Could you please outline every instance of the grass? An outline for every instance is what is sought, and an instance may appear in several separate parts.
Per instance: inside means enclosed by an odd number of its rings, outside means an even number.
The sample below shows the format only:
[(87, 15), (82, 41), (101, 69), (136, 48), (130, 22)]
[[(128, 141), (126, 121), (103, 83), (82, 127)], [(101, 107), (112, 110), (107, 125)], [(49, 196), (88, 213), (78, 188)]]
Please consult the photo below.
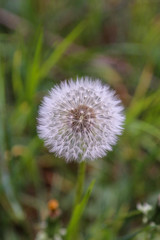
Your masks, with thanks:
[[(0, 157), (0, 239), (5, 240), (34, 239), (38, 232), (43, 232), (42, 223), (48, 219), (51, 213), (47, 204), (50, 199), (57, 199), (61, 213), (51, 225), (57, 231), (68, 226), (67, 239), (71, 239), (71, 235), (80, 215), (83, 219), (81, 223), (79, 239), (93, 240), (142, 239), (158, 240), (160, 236), (159, 228), (154, 229), (149, 226), (145, 227), (142, 223), (142, 214), (135, 214), (137, 202), (148, 202), (155, 207), (158, 199), (160, 176), (159, 172), (160, 162), (160, 149), (159, 145), (160, 135), (160, 87), (159, 83), (160, 73), (160, 55), (159, 12), (160, 2), (147, 0), (119, 1), (63, 1), (44, 1), (40, 0), (28, 1), (21, 1), (15, 0), (14, 3), (2, 0), (0, 4)], [(38, 107), (44, 94), (55, 84), (62, 80), (85, 75), (101, 78), (104, 83), (108, 83), (115, 89), (125, 105), (126, 120), (124, 133), (113, 150), (104, 158), (87, 164), (85, 187), (86, 194), (79, 205), (71, 216), (76, 185), (77, 165), (74, 163), (66, 164), (63, 159), (59, 159), (49, 153), (37, 136), (36, 127), (36, 120)], [(89, 199), (90, 190), (87, 191), (87, 187), (93, 179), (97, 179)], [(88, 203), (84, 209), (84, 201)]]

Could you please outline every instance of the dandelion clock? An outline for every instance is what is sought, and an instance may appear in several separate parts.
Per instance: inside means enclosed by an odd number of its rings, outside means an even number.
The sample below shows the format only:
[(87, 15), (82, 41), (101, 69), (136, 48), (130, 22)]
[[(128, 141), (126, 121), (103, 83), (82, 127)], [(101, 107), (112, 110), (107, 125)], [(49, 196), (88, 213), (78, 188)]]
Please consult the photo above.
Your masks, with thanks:
[(52, 88), (48, 95), (44, 97), (41, 105), (39, 109), (38, 122), (37, 130), (40, 138), (44, 140), (45, 144), (51, 152), (55, 153), (57, 156), (65, 158), (67, 162), (74, 160), (80, 162), (86, 160), (93, 160), (97, 158), (100, 158), (106, 155), (108, 151), (112, 150), (112, 146), (116, 144), (117, 138), (122, 132), (122, 128), (124, 120), (123, 109), (121, 102), (115, 94), (115, 91), (111, 90), (108, 85), (103, 85), (100, 80), (93, 80), (87, 77), (79, 78), (75, 81), (71, 80), (63, 82), (59, 85)]

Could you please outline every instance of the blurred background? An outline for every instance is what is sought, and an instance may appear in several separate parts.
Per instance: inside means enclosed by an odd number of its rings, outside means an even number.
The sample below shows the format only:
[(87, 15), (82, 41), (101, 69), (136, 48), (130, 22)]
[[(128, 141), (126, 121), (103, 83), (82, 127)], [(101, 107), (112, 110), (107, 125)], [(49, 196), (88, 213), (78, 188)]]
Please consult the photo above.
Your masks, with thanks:
[[(36, 120), (38, 108), (42, 98), (53, 85), (65, 79), (74, 78), (78, 76), (89, 76), (100, 79), (114, 88), (124, 104), (126, 117), (125, 130), (114, 149), (104, 158), (87, 164), (86, 187), (94, 177), (96, 182), (83, 217), (81, 239), (92, 240), (103, 240), (122, 239), (121, 236), (134, 232), (142, 225), (142, 217), (136, 214), (136, 206), (138, 202), (147, 202), (154, 206), (157, 201), (160, 190), (160, 62), (160, 0), (154, 0), (98, 0), (58, 0), (0, 0), (0, 7), (0, 240), (17, 240), (48, 239), (41, 236), (36, 237), (38, 232), (43, 230), (45, 223), (51, 216), (54, 208), (58, 211), (56, 220), (55, 229), (66, 228), (69, 221), (73, 205), (77, 172), (77, 163), (66, 164), (64, 159), (58, 159), (45, 148), (42, 141), (38, 139), (36, 129)], [(154, 235), (147, 238), (141, 233), (133, 236), (135, 240), (143, 239), (160, 239), (160, 234), (158, 230)], [(127, 240), (132, 238), (122, 238)]]

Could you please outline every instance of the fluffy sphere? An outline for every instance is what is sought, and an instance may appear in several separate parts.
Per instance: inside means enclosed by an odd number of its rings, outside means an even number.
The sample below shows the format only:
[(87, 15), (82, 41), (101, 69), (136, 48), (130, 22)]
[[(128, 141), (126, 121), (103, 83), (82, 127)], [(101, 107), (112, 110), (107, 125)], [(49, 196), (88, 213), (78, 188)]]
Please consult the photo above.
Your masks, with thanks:
[(38, 124), (37, 128), (40, 139), (44, 139), (45, 145), (49, 147), (50, 151), (56, 153), (56, 156), (63, 157), (68, 161), (76, 160), (74, 161), (92, 160), (106, 155), (107, 151), (113, 150), (111, 146), (116, 144), (117, 136), (121, 134), (123, 128), (122, 127), (124, 121), (123, 108), (120, 101), (116, 96), (114, 91), (110, 89), (108, 85), (104, 85), (98, 80), (92, 80), (87, 77), (78, 79), (75, 81), (71, 80), (63, 82), (51, 89), (48, 96), (45, 96), (39, 109)]

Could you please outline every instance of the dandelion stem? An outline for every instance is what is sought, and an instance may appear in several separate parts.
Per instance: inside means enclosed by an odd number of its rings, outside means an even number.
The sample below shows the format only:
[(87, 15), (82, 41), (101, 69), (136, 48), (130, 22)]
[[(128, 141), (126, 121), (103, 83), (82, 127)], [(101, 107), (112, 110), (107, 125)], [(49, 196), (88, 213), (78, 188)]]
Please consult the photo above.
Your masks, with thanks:
[(80, 203), (82, 197), (83, 187), (85, 175), (86, 163), (87, 162), (83, 161), (81, 162), (80, 162), (78, 170), (77, 186), (76, 191), (75, 202), (75, 206)]

